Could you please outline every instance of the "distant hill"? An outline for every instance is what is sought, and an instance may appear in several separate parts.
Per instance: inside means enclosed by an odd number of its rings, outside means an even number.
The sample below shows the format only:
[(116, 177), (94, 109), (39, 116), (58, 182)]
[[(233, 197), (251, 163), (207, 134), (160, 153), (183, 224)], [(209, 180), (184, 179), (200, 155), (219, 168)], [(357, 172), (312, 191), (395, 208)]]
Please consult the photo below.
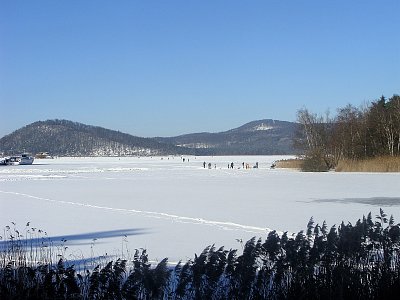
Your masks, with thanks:
[(0, 152), (11, 154), (11, 152), (16, 153), (27, 152), (31, 153), (48, 152), (52, 155), (63, 156), (138, 156), (175, 155), (256, 155), (291, 154), (295, 153), (292, 143), (293, 137), (296, 127), (296, 123), (266, 119), (248, 123), (240, 127), (223, 132), (215, 133), (195, 133), (172, 137), (143, 138), (100, 127), (87, 125), (66, 120), (54, 120), (40, 121), (27, 125), (0, 139)]
[(48, 120), (46, 121), (39, 121), (26, 126), (0, 139), (0, 152), (7, 153), (13, 152), (16, 153), (23, 152), (36, 153), (44, 151), (48, 152), (53, 155), (62, 156), (134, 156), (139, 155), (144, 156), (161, 155), (194, 154), (194, 150), (162, 143), (150, 138), (146, 138), (138, 137), (112, 130), (65, 120)]
[(160, 137), (155, 138), (158, 142), (168, 143), (187, 148), (196, 149), (196, 154), (213, 155), (262, 155), (285, 154), (294, 154), (296, 152), (293, 146), (293, 138), (296, 130), (297, 124), (292, 122), (280, 121), (269, 119), (265, 119), (251, 122), (237, 128), (222, 132), (216, 133), (201, 133), (187, 134), (175, 137), (164, 138)]

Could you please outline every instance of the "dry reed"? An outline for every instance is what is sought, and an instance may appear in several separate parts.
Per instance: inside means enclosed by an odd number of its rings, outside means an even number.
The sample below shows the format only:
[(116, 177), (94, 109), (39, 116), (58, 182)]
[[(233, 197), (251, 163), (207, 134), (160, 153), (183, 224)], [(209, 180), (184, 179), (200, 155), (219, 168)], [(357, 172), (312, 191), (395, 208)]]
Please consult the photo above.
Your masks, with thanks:
[(379, 157), (362, 160), (341, 160), (338, 164), (335, 170), (337, 172), (400, 172), (400, 157), (392, 157), (387, 156), (383, 157)]
[(296, 158), (294, 159), (288, 159), (276, 161), (276, 167), (279, 168), (300, 169), (302, 169), (301, 168), (303, 161), (302, 159)]

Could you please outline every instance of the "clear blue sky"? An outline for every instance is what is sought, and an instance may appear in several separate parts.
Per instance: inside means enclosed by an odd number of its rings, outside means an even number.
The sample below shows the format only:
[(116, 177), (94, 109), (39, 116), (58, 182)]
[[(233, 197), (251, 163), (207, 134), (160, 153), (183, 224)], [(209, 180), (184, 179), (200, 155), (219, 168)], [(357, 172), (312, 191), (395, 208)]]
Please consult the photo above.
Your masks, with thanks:
[(332, 111), (349, 103), (357, 106), (367, 101), (400, 93), (400, 1), (348, 1), (306, 1), (217, 1), (128, 1), (38, 0), (34, 1), (0, 0), (0, 102), (2, 109), (0, 120), (0, 137), (34, 121), (59, 118), (100, 126), (142, 136), (169, 136), (193, 132), (227, 130), (253, 120), (268, 118), (292, 121), (296, 120), (296, 111), (304, 106), (316, 113), (324, 113), (328, 108)]

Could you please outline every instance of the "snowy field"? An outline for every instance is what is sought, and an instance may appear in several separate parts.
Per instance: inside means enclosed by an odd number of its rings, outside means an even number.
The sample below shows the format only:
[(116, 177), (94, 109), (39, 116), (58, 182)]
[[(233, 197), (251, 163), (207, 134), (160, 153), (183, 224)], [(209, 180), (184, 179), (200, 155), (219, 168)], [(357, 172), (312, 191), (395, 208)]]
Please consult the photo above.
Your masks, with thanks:
[[(0, 166), (0, 228), (16, 223), (19, 230), (23, 232), (28, 221), (31, 227), (43, 229), (56, 242), (66, 239), (67, 254), (74, 258), (83, 256), (126, 253), (126, 249), (147, 248), (150, 260), (158, 260), (168, 256), (170, 261), (187, 260), (209, 245), (224, 246), (228, 248), (242, 249), (239, 240), (246, 241), (254, 236), (265, 238), (270, 229), (293, 232), (304, 229), (311, 215), (320, 225), (325, 219), (329, 227), (342, 221), (354, 221), (371, 211), (374, 217), (381, 207), (389, 214), (393, 214), (396, 222), (400, 222), (400, 174), (354, 173), (303, 173), (291, 170), (269, 169), (272, 162), (283, 157), (271, 156), (252, 156), (234, 157), (185, 157), (185, 163), (181, 157), (125, 158), (61, 158), (45, 160), (37, 160), (30, 166)], [(259, 162), (259, 169), (242, 169), (242, 161), (252, 166)], [(203, 161), (212, 163), (212, 169), (203, 169)], [(227, 169), (230, 162), (234, 162), (234, 169)]]

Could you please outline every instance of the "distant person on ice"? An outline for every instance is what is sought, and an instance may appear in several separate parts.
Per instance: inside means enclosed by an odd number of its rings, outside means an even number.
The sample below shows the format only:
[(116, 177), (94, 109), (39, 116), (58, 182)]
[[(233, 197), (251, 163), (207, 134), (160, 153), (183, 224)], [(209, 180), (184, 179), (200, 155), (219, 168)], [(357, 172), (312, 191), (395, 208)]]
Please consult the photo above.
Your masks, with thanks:
[(206, 168), (206, 162), (204, 160), (203, 164), (203, 168)]
[(235, 168), (234, 167), (234, 163), (232, 161), (231, 163), (231, 169)]

